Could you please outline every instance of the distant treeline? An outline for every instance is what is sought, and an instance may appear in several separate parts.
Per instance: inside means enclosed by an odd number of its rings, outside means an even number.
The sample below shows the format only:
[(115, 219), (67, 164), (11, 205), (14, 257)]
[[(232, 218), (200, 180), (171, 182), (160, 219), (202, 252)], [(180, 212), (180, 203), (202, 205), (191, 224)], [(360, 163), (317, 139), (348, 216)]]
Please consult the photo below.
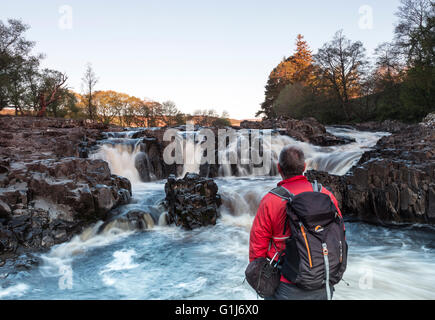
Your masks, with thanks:
[(342, 30), (338, 31), (331, 40), (323, 45), (316, 54), (312, 54), (307, 43), (300, 34), (297, 38), (296, 51), (292, 56), (286, 58), (271, 72), (266, 86), (265, 99), (256, 115), (271, 119), (279, 116), (301, 118), (312, 116), (325, 123), (359, 122), (373, 120), (397, 119), (406, 122), (418, 122), (427, 114), (435, 110), (434, 73), (435, 49), (435, 3), (429, 0), (402, 0), (397, 12), (398, 22), (395, 28), (395, 36), (392, 42), (380, 44), (376, 49), (370, 64), (361, 41), (354, 42), (346, 38)]
[(192, 114), (185, 114), (179, 111), (174, 102), (168, 101), (162, 103), (139, 98), (110, 90), (106, 91), (96, 90), (98, 79), (90, 64), (86, 68), (82, 80), (83, 92), (79, 93), (73, 91), (68, 88), (68, 76), (60, 71), (40, 68), (40, 62), (45, 57), (41, 54), (33, 55), (32, 50), (35, 43), (24, 38), (24, 33), (29, 27), (19, 20), (9, 19), (6, 24), (0, 20), (0, 111), (5, 108), (13, 108), (16, 115), (32, 115), (44, 117), (48, 116), (79, 119), (90, 119), (96, 122), (109, 123), (125, 126), (132, 126), (149, 127), (184, 124), (189, 120), (203, 126), (227, 126), (231, 125), (227, 111), (220, 116), (212, 109), (197, 110)]

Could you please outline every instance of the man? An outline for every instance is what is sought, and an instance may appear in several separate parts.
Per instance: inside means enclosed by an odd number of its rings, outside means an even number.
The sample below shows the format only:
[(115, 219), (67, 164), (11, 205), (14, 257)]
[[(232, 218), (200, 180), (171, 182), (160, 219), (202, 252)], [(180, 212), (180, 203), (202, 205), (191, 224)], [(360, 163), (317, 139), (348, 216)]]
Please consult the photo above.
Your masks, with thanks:
[[(279, 252), (285, 249), (285, 241), (290, 235), (290, 227), (284, 229), (284, 225), (286, 221), (286, 201), (274, 194), (268, 193), (262, 200), (259, 207), (251, 229), (250, 238), (249, 256), (250, 262), (261, 257), (267, 257), (272, 259), (277, 251)], [(281, 152), (279, 158), (278, 170), (283, 180), (277, 184), (283, 187), (295, 195), (304, 192), (314, 191), (312, 185), (303, 174), (305, 170), (306, 166), (304, 154), (302, 150), (296, 147), (288, 145)], [(317, 290), (309, 291), (298, 288), (283, 276), (281, 276), (281, 282), (273, 297), (267, 297), (266, 300), (327, 300), (326, 290), (323, 288)], [(333, 194), (324, 188), (322, 188), (322, 193), (329, 195), (337, 209), (338, 214), (341, 216), (337, 201)], [(283, 235), (283, 230), (287, 231)]]

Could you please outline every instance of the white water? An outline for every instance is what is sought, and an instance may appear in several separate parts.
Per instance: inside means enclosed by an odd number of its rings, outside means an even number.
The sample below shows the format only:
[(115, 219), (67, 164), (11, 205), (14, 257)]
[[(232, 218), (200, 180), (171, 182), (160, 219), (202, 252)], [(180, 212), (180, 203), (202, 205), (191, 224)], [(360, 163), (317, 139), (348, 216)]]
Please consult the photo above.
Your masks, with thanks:
[[(0, 299), (257, 299), (256, 295), (246, 283), (242, 284), (248, 259), (249, 233), (260, 199), (279, 182), (279, 177), (224, 177), (216, 179), (223, 202), (221, 209), (222, 216), (215, 226), (188, 231), (164, 224), (164, 215), (160, 215), (159, 224), (146, 231), (134, 232), (115, 224), (98, 234), (100, 222), (69, 242), (53, 247), (50, 252), (41, 256), (44, 264), (31, 270), (11, 273), (5, 278), (0, 277)], [(435, 232), (433, 228), (418, 226), (398, 228), (385, 228), (357, 222), (346, 222), (349, 247), (348, 268), (344, 277), (349, 286), (342, 282), (336, 287), (334, 299), (435, 299)], [(287, 137), (276, 140), (276, 149), (288, 142), (300, 145), (306, 153), (311, 167), (326, 169), (331, 172), (343, 174), (358, 160), (364, 150), (374, 145), (383, 134), (363, 133), (347, 129), (330, 128), (331, 132), (355, 137), (356, 142), (348, 145), (326, 148), (317, 147), (295, 141)], [(133, 201), (120, 210), (159, 208), (157, 204), (164, 196), (164, 181), (144, 183), (133, 180)], [(135, 148), (105, 145), (96, 156), (107, 159), (112, 170), (116, 173), (130, 174), (134, 177), (134, 157)]]
[(103, 144), (100, 148), (99, 152), (95, 154), (91, 155), (91, 158), (105, 160), (109, 165), (110, 169), (112, 173), (118, 175), (128, 178), (132, 184), (136, 184), (141, 182), (138, 171), (135, 166), (135, 157), (139, 154), (140, 150), (139, 145), (140, 140), (131, 140), (129, 144), (120, 143), (116, 144), (116, 139), (111, 140), (112, 143)]

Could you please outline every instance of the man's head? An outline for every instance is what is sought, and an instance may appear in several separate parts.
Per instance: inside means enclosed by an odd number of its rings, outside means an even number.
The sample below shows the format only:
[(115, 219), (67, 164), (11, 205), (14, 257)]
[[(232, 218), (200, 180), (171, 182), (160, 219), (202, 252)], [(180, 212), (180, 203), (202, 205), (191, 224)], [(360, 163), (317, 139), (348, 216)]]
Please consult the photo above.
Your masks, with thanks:
[(283, 148), (281, 152), (279, 157), (278, 170), (284, 180), (298, 175), (302, 175), (305, 170), (306, 165), (305, 162), (305, 157), (303, 151), (299, 148), (291, 145), (287, 145), (287, 146)]

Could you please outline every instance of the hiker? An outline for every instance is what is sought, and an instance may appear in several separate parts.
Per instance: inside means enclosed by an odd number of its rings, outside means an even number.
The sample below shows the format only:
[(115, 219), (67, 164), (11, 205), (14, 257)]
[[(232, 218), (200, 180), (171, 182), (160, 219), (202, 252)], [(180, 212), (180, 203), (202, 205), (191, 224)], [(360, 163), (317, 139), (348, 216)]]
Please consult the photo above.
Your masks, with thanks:
[[(332, 298), (333, 286), (329, 286), (330, 282), (334, 284), (340, 281), (346, 267), (347, 251), (347, 246), (344, 236), (344, 225), (338, 203), (334, 195), (325, 188), (320, 186), (320, 190), (314, 190), (325, 195), (314, 197), (313, 188), (317, 188), (303, 175), (306, 165), (303, 151), (296, 147), (288, 145), (282, 150), (279, 157), (278, 170), (283, 180), (278, 183), (278, 188), (264, 196), (259, 206), (250, 234), (249, 257), (250, 262), (260, 258), (268, 258), (277, 261), (282, 256), (281, 252), (288, 253), (286, 258), (284, 254), (283, 260), (287, 259), (287, 267), (281, 267), (281, 278), (274, 295), (265, 297), (266, 300), (324, 300)], [(300, 195), (298, 201), (307, 201), (300, 198), (303, 192), (305, 197), (313, 197), (310, 199), (318, 199), (322, 206), (326, 205), (333, 214), (329, 221), (323, 225), (314, 225), (312, 229), (301, 222), (297, 225), (293, 226), (286, 209), (287, 200), (285, 194)], [(286, 251), (286, 243), (290, 251), (289, 239), (293, 229), (299, 237), (299, 248), (306, 249), (306, 253), (299, 253), (300, 259), (292, 258), (293, 254)], [(317, 279), (321, 276), (320, 281), (310, 284), (310, 280), (316, 277), (309, 276), (303, 279), (304, 275), (293, 274), (296, 284), (285, 277), (283, 273), (287, 274), (302, 269), (317, 274)], [(328, 281), (324, 281), (325, 265), (332, 268), (328, 272)], [(316, 209), (317, 203), (309, 203), (301, 207)], [(289, 268), (288, 266), (293, 264), (305, 263), (306, 266)], [(321, 239), (327, 232), (334, 232), (333, 236), (328, 234), (328, 241)], [(331, 237), (337, 245), (332, 248)], [(295, 220), (301, 216), (292, 216)], [(327, 241), (329, 248), (325, 247)], [(326, 212), (322, 208), (317, 209)], [(299, 261), (288, 261), (292, 259)], [(326, 282), (328, 285), (325, 291)], [(292, 244), (292, 248), (297, 246)], [(333, 223), (337, 220), (338, 224)], [(330, 253), (328, 257), (328, 249)]]

